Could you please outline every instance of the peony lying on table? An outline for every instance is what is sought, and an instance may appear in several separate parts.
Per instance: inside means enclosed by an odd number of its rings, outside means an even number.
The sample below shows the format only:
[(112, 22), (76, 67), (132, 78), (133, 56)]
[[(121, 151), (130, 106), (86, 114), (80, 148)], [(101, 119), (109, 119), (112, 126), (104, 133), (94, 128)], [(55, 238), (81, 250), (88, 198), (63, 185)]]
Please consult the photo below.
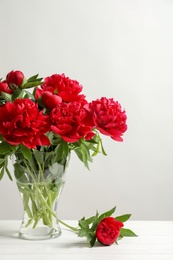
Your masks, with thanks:
[[(56, 74), (49, 76), (44, 79), (38, 78), (38, 74), (27, 79), (21, 71), (12, 71), (7, 74), (5, 79), (0, 79), (0, 180), (6, 172), (11, 180), (13, 179), (8, 168), (8, 160), (13, 155), (15, 156), (14, 169), (14, 173), (19, 190), (22, 196), (25, 214), (22, 230), (28, 227), (35, 230), (41, 221), (41, 225), (52, 228), (57, 221), (56, 215), (53, 208), (60, 193), (64, 182), (62, 177), (68, 162), (70, 153), (73, 151), (88, 169), (92, 158), (100, 152), (106, 155), (102, 143), (100, 134), (106, 135), (116, 141), (123, 142), (122, 136), (127, 129), (126, 118), (126, 114), (119, 103), (112, 98), (102, 97), (93, 101), (88, 102), (84, 94), (82, 94), (82, 86), (78, 81), (70, 79), (63, 74)], [(114, 222), (112, 218), (108, 218), (100, 222), (103, 219), (97, 215), (87, 220), (83, 219), (79, 222), (80, 229), (79, 236), (87, 235), (91, 238), (91, 232), (87, 233), (92, 223), (92, 238), (90, 243), (92, 246), (96, 237), (102, 244), (109, 244), (113, 241), (104, 242), (102, 230), (110, 224), (114, 227)], [(117, 233), (113, 240), (121, 236), (122, 224), (116, 220)], [(51, 229), (51, 236), (56, 237), (61, 233), (54, 234)], [(109, 216), (114, 211), (110, 211), (103, 216)], [(23, 234), (20, 236), (25, 238), (29, 235)], [(58, 174), (56, 169), (60, 169)], [(32, 91), (28, 91), (31, 87)]]
[(113, 244), (118, 244), (118, 241), (124, 237), (134, 237), (138, 236), (131, 230), (126, 228), (124, 228), (124, 222), (126, 222), (131, 216), (130, 214), (126, 214), (121, 216), (113, 217), (112, 215), (115, 211), (116, 207), (115, 207), (110, 210), (101, 214), (97, 213), (96, 211), (96, 215), (91, 217), (87, 219), (84, 217), (78, 221), (78, 227), (76, 228), (71, 226), (60, 220), (59, 220), (62, 224), (76, 233), (80, 237), (86, 237), (89, 244), (92, 248), (94, 246), (96, 241), (97, 241), (103, 245), (108, 246), (112, 245)]

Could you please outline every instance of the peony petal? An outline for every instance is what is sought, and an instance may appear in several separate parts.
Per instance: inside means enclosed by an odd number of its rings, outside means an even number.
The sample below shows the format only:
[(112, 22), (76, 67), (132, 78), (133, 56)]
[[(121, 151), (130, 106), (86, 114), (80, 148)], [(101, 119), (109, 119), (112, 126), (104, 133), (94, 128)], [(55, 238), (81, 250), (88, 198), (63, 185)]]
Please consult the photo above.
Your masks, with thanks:
[(62, 139), (67, 142), (72, 143), (79, 141), (80, 140), (76, 138), (72, 138), (65, 136), (61, 136)]

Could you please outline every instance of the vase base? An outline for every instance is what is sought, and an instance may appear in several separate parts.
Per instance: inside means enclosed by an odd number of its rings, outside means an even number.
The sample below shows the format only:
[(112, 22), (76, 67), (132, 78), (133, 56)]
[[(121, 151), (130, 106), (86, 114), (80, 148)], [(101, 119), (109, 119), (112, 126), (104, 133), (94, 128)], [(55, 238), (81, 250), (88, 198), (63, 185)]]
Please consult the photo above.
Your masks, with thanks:
[(44, 240), (56, 238), (60, 236), (62, 232), (61, 231), (60, 229), (53, 228), (37, 227), (36, 229), (30, 228), (21, 228), (21, 230), (19, 232), (19, 238), (21, 238), (27, 240)]

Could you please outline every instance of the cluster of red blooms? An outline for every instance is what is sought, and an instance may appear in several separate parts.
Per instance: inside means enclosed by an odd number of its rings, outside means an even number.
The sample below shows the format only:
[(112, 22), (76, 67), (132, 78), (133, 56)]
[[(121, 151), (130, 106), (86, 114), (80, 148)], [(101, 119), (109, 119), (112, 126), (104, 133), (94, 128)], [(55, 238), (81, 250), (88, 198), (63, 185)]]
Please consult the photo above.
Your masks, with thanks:
[[(17, 145), (22, 144), (29, 148), (36, 148), (36, 146), (50, 146), (50, 141), (46, 134), (51, 131), (59, 136), (65, 141), (71, 143), (78, 142), (82, 137), (86, 140), (91, 140), (95, 134), (94, 130), (95, 128), (101, 133), (108, 136), (117, 141), (122, 141), (122, 134), (127, 130), (126, 119), (126, 114), (119, 103), (111, 98), (110, 99), (103, 97), (94, 101), (90, 102), (87, 101), (85, 95), (81, 94), (82, 87), (78, 82), (67, 77), (63, 74), (55, 74), (45, 78), (41, 85), (35, 87), (34, 94), (34, 99), (19, 97), (12, 101), (6, 102), (0, 106), (0, 133), (7, 142), (12, 145)], [(6, 75), (6, 79), (0, 82), (0, 96), (2, 92), (12, 95), (16, 90), (21, 88), (26, 80), (24, 74), (20, 71), (12, 71)]]

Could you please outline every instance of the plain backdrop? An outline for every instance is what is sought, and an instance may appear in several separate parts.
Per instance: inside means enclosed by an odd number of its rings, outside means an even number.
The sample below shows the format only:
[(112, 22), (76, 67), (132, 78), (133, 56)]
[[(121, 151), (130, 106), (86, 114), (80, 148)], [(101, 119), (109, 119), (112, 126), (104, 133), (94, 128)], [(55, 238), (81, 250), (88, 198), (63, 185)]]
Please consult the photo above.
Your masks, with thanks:
[[(38, 73), (42, 78), (57, 73), (63, 73), (70, 78), (78, 80), (83, 86), (83, 92), (87, 97), (88, 101), (104, 96), (118, 100), (126, 111), (128, 118), (128, 130), (125, 134), (123, 143), (116, 142), (107, 137), (102, 137), (107, 156), (99, 154), (90, 165), (89, 172), (73, 154), (66, 176), (66, 183), (59, 202), (58, 213), (60, 218), (67, 219), (79, 219), (84, 216), (94, 215), (97, 210), (101, 213), (117, 205), (117, 215), (131, 212), (133, 220), (173, 220), (173, 0), (45, 0), (0, 0), (0, 77), (5, 78), (6, 74), (12, 70), (22, 70), (27, 78)], [(11, 182), (6, 176), (0, 181), (0, 219), (21, 219), (23, 213), (21, 199), (15, 181)]]

